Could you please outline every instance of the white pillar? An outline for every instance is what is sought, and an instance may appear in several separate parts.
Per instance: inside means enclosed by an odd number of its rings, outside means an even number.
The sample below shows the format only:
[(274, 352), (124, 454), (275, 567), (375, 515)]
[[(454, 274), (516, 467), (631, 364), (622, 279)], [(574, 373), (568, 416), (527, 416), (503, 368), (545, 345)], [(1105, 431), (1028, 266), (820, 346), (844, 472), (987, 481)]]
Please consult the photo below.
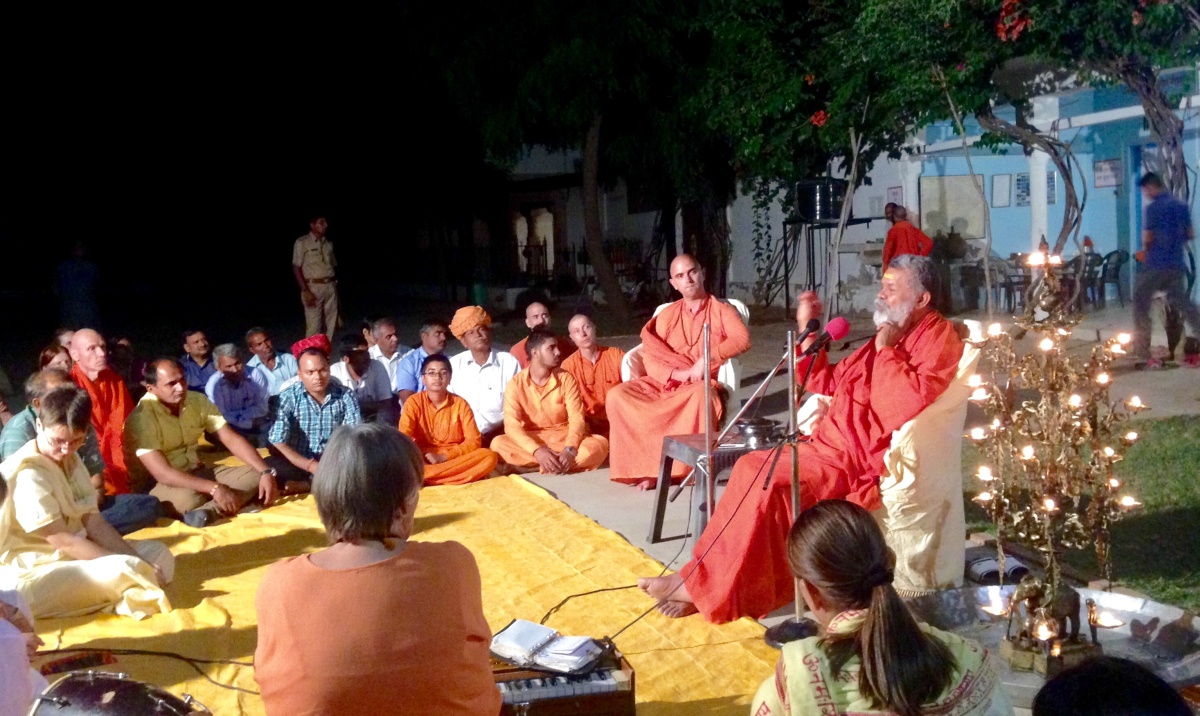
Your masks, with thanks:
[(1049, 157), (1046, 153), (1040, 150), (1034, 150), (1028, 157), (1030, 185), (1031, 249), (1036, 250), (1042, 238), (1046, 237), (1048, 242), (1048, 197), (1046, 176)]
[(909, 214), (909, 220), (916, 225), (920, 224), (919, 180), (923, 169), (923, 160), (919, 155), (915, 156), (905, 154), (900, 163), (900, 172), (903, 197), (902, 201)]

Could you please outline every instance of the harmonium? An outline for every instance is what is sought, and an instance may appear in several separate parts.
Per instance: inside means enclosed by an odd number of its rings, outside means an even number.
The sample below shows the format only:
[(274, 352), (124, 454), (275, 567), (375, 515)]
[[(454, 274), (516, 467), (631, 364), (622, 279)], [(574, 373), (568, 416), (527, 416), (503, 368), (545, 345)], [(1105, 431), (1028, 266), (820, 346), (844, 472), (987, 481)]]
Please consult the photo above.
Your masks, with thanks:
[(624, 656), (618, 654), (605, 658), (591, 671), (582, 675), (563, 674), (517, 667), (493, 658), (492, 665), (494, 679), (502, 697), (501, 716), (635, 716), (634, 671)]

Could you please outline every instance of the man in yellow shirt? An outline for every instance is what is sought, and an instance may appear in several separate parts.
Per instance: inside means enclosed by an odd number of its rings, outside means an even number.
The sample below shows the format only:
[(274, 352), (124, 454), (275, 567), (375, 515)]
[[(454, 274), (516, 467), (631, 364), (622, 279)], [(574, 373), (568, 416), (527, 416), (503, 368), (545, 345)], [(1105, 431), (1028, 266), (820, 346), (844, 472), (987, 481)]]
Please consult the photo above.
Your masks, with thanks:
[(309, 232), (295, 241), (292, 260), (294, 276), (301, 291), (301, 297), (304, 308), (306, 325), (306, 336), (322, 333), (330, 337), (334, 335), (339, 323), (338, 302), (335, 271), (336, 265), (332, 244), (326, 237), (327, 219), (318, 215), (311, 220)]
[[(255, 448), (228, 425), (217, 407), (202, 393), (189, 392), (182, 368), (175, 359), (163, 358), (150, 362), (145, 377), (146, 393), (125, 422), (124, 443), (134, 491), (148, 492), (158, 498), (169, 512), (172, 508), (189, 526), (202, 527), (222, 515), (234, 515), (246, 504), (257, 497), (267, 506), (274, 501), (277, 491), (275, 471), (267, 466)], [(215, 434), (226, 448), (248, 466), (212, 468), (200, 462), (196, 453), (199, 438), (206, 431)]]
[(528, 339), (530, 366), (517, 374), (506, 386), (504, 401), (504, 433), (493, 440), (491, 447), (508, 464), (519, 467), (538, 467), (541, 473), (557, 474), (594, 469), (602, 464), (608, 453), (608, 442), (605, 437), (589, 435), (583, 402), (577, 383), (571, 375), (560, 369), (561, 355), (555, 335), (548, 330), (535, 328)]

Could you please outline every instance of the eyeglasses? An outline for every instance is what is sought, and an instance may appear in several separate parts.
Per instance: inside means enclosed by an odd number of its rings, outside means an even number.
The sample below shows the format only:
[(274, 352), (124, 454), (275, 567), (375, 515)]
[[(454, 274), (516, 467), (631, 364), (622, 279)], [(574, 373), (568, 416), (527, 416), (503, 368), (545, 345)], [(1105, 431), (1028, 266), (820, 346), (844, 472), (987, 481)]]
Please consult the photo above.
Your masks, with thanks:
[(49, 435), (47, 435), (46, 440), (49, 446), (54, 450), (61, 450), (65, 448), (72, 450), (80, 448), (86, 442), (87, 436), (85, 435), (76, 438), (68, 439), (64, 439)]
[(442, 370), (440, 371), (427, 371), (421, 374), (430, 377), (438, 377), (445, 378), (451, 376), (449, 371)]

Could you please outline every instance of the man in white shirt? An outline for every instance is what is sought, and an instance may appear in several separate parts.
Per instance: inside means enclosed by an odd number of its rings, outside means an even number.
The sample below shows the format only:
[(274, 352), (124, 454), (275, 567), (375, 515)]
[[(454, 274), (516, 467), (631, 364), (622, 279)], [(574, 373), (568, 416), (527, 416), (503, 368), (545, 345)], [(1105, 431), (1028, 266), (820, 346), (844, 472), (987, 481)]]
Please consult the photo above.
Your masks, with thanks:
[(330, 375), (335, 378), (346, 388), (352, 391), (358, 401), (364, 421), (372, 421), (397, 426), (399, 421), (399, 413), (392, 391), (392, 385), (382, 364), (370, 357), (365, 339), (359, 334), (348, 334), (339, 339), (338, 350), (340, 360), (330, 363)]
[(508, 383), (520, 370), (520, 365), (510, 353), (492, 350), (491, 317), (480, 306), (467, 306), (457, 311), (450, 325), (451, 332), (468, 350), (451, 358), (452, 375), (449, 390), (465, 399), (471, 407), (485, 447), (490, 445), (492, 439), (503, 432), (504, 391)]
[(267, 379), (272, 411), (277, 404), (279, 394), (285, 382), (297, 376), (298, 368), (296, 359), (288, 352), (276, 352), (269, 334), (263, 327), (253, 327), (245, 335), (246, 344), (253, 356), (245, 365), (247, 370), (258, 370), (264, 374)]

